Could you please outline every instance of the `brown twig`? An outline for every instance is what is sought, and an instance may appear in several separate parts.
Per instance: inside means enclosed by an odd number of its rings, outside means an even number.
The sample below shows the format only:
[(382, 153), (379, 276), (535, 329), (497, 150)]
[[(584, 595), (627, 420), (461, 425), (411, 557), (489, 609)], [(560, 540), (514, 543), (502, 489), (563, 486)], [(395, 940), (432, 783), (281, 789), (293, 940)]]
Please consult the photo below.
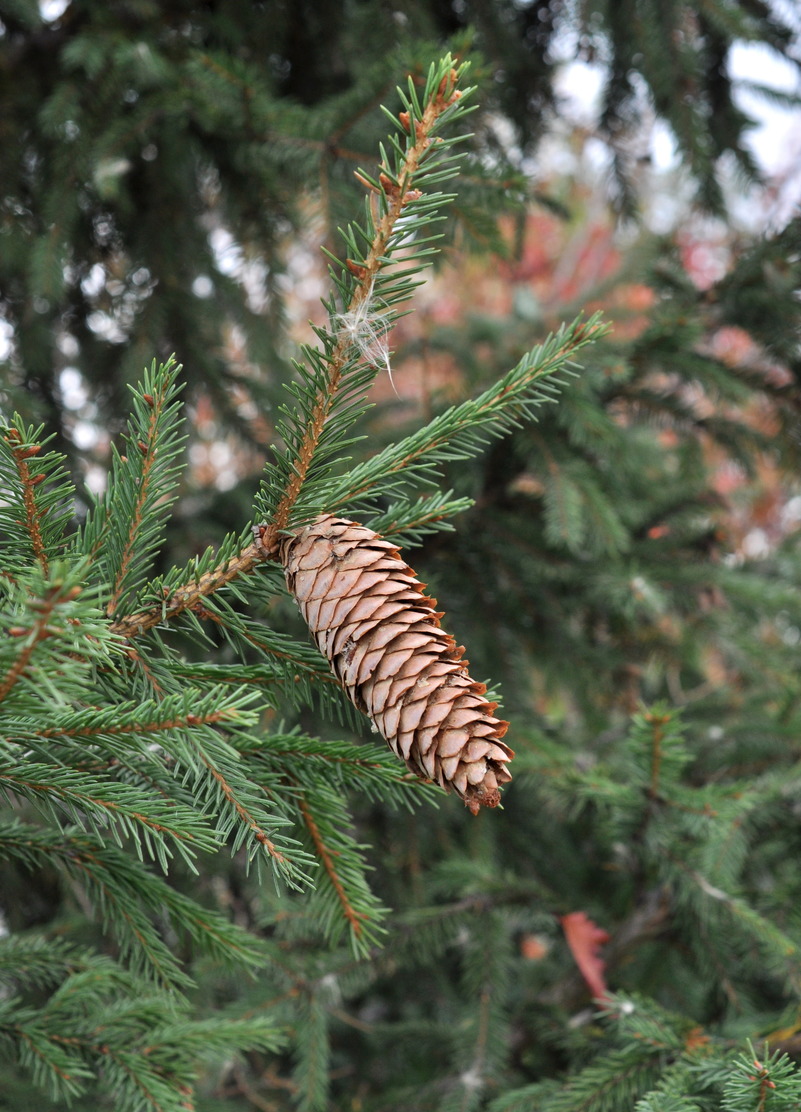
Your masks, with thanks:
[(251, 571), (259, 564), (264, 562), (265, 557), (260, 545), (252, 543), (226, 561), (201, 576), (194, 582), (179, 588), (170, 595), (163, 606), (156, 606), (140, 612), (120, 617), (111, 624), (112, 631), (127, 639), (145, 632), (161, 622), (167, 621), (184, 611), (195, 609), (203, 598), (207, 597), (236, 578)]
[(36, 502), (36, 486), (45, 478), (44, 474), (31, 474), (29, 460), (38, 455), (41, 450), (41, 444), (23, 444), (21, 435), (16, 428), (8, 428), (5, 432), (5, 438), (11, 449), (21, 481), (25, 511), (25, 523), (31, 542), (33, 553), (46, 576), (48, 572), (48, 562), (40, 527), (43, 514), (38, 508)]
[(217, 782), (227, 801), (235, 810), (240, 820), (248, 826), (257, 841), (263, 845), (269, 856), (273, 858), (280, 864), (287, 864), (287, 859), (257, 823), (250, 813), (236, 797), (232, 788), (223, 775), (211, 762), (204, 753), (200, 752), (201, 759)]
[(343, 884), (335, 867), (334, 860), (335, 855), (324, 842), (322, 835), (305, 799), (301, 798), (299, 802), (299, 808), (316, 850), (337, 896), (345, 917), (357, 937), (361, 935), (363, 928), (363, 921), (368, 917), (354, 908), (349, 900)]
[[(195, 726), (203, 724), (212, 724), (239, 717), (236, 708), (228, 708), (202, 715), (191, 714), (178, 716), (169, 720), (160, 720), (144, 724), (137, 722), (122, 725), (113, 723), (103, 726), (102, 731), (104, 735), (122, 735), (130, 733), (152, 733), (182, 728), (188, 725)], [(91, 737), (99, 731), (95, 725), (76, 729), (48, 728), (36, 732), (38, 737)]]

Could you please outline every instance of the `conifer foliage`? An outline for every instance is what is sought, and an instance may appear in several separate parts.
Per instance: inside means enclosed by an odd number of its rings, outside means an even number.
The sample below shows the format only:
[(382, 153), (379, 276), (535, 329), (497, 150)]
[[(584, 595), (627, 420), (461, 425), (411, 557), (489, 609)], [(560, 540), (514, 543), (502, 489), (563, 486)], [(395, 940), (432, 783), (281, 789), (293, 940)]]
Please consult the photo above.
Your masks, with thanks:
[[(592, 264), (593, 201), (554, 177), (543, 196), (523, 171), (558, 105), (552, 78), (560, 49), (603, 67), (602, 109), (590, 142), (605, 141), (615, 206), (632, 212), (643, 167), (638, 117), (669, 121), (696, 201), (720, 213), (728, 165), (753, 175), (725, 56), (736, 38), (761, 41), (791, 60), (791, 20), (760, 0), (586, 4), (408, 0), (390, 8), (325, 0), (69, 4), (0, 0), (3, 114), (0, 306), (8, 369), (0, 443), (0, 1108), (319, 1112), (735, 1112), (791, 1112), (799, 1103), (801, 696), (797, 658), (801, 624), (798, 458), (801, 223), (762, 238), (726, 232), (724, 276), (696, 282), (683, 235), (625, 234), (617, 271)], [(280, 274), (308, 221), (312, 192), (332, 270), (315, 340), (285, 360)], [(220, 439), (234, 427), (258, 449), (262, 480), (199, 496), (192, 470), (205, 408)], [(88, 494), (75, 467), (81, 417), (113, 439), (104, 493)], [(448, 397), (426, 394), (424, 415), (402, 424), (406, 366), (451, 364)], [(409, 301), (441, 233), (453, 234), (441, 305)], [(453, 57), (428, 68), (451, 34), (456, 57), (481, 49), (482, 113)], [(449, 611), (444, 625), (469, 647), (472, 681), (407, 560)], [(60, 371), (73, 363), (89, 395), (76, 409), (62, 403)], [(519, 241), (511, 248), (494, 221), (503, 201), (517, 206)], [(509, 735), (478, 687), (502, 680)], [(499, 807), (468, 809), (475, 775), (488, 802), (511, 764)], [(401, 396), (368, 415), (364, 394), (373, 383)], [(469, 150), (456, 205), (441, 191)], [(612, 331), (574, 313), (603, 303)], [(471, 258), (474, 245), (504, 247), (504, 261)]]
[[(268, 468), (259, 506), (266, 523), (257, 545), (248, 529), (184, 567), (153, 575), (181, 468), (180, 367), (171, 360), (146, 371), (134, 394), (122, 450), (115, 450), (107, 487), (76, 532), (71, 527), (74, 490), (44, 431), (16, 418), (2, 433), (3, 636), (0, 647), (3, 756), (0, 777), (9, 806), (2, 827), (2, 852), (8, 876), (47, 869), (111, 941), (114, 955), (93, 949), (67, 929), (62, 939), (26, 930), (25, 900), (2, 945), (2, 1033), (20, 1064), (54, 1101), (99, 1091), (116, 1110), (189, 1108), (195, 1063), (239, 1051), (274, 1051), (283, 1037), (272, 1017), (234, 1014), (213, 1020), (194, 1015), (187, 998), (193, 964), (206, 960), (241, 971), (265, 970), (278, 956), (269, 943), (170, 883), (176, 869), (198, 869), (202, 858), (227, 850), (258, 872), (271, 871), (279, 890), (308, 890), (308, 916), (332, 944), (346, 934), (352, 952), (363, 957), (378, 940), (383, 910), (366, 883), (365, 863), (342, 801), (342, 789), (354, 785), (390, 805), (419, 796), (399, 765), (371, 748), (274, 730), (274, 712), (328, 688), (324, 662), (307, 641), (294, 641), (252, 616), (280, 594), (281, 578), (260, 564), (279, 544), (292, 551), (295, 523), (312, 510), (356, 503), (364, 509), (392, 491), (395, 534), (439, 528), (458, 505), (414, 489), (443, 459), (473, 451), (481, 436), (496, 433), (547, 397), (537, 382), (554, 376), (600, 330), (596, 322), (577, 323), (521, 362), (501, 387), (454, 409), (393, 448), (393, 462), (343, 473), (337, 465), (370, 380), (383, 369), (360, 329), (341, 325), (363, 308), (386, 329), (413, 288), (414, 276), (431, 255), (431, 226), (447, 197), (434, 188), (454, 173), (454, 136), (445, 130), (464, 110), (463, 72), (448, 58), (432, 67), (422, 89), (411, 82), (376, 177), (360, 175), (371, 197), (365, 223), (345, 230), (347, 260), (332, 271), (335, 287), (318, 348), (305, 347), (282, 421), (284, 445)], [(496, 791), (510, 750), (497, 741), (502, 727), (454, 657), (426, 601), (425, 607), (451, 691), (435, 770), (422, 754), (416, 770), (469, 796), (498, 769), (487, 792)], [(475, 725), (468, 766), (445, 774), (451, 726), (462, 729), (466, 705)], [(228, 644), (231, 663), (193, 663), (192, 640), (208, 645), (212, 630)], [(298, 593), (303, 560), (287, 555)], [(402, 268), (389, 266), (400, 243), (406, 245)], [(442, 669), (423, 651), (425, 677)], [(361, 697), (378, 718), (377, 690)], [(420, 641), (403, 630), (399, 641), (417, 651)], [(335, 689), (327, 702), (343, 704)]]

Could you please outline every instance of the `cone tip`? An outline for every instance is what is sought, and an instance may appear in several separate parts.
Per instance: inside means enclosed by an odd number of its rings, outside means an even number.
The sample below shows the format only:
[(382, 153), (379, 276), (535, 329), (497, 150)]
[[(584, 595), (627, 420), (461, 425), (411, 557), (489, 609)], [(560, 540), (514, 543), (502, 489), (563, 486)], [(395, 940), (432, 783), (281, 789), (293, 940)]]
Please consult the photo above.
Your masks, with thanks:
[(464, 799), (465, 804), (473, 815), (477, 815), (482, 807), (486, 807), (492, 809), (498, 807), (501, 801), (501, 794), (498, 788), (486, 789), (482, 784), (475, 787), (470, 787), (465, 794)]

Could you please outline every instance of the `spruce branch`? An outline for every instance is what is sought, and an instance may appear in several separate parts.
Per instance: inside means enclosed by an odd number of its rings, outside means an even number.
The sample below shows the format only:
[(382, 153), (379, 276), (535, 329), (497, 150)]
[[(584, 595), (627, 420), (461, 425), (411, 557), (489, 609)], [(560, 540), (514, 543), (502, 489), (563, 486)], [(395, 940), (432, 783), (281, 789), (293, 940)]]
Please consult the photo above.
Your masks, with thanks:
[(235, 788), (226, 777), (224, 772), (213, 763), (209, 757), (204, 754), (202, 760), (218, 787), (227, 805), (232, 809), (241, 825), (240, 829), (250, 831), (252, 836), (265, 850), (278, 866), (286, 870), (291, 880), (290, 862), (285, 853), (280, 852), (274, 841), (270, 838), (260, 823), (238, 796)]
[(414, 499), (399, 499), (388, 507), (386, 511), (371, 522), (375, 531), (388, 540), (402, 539), (405, 548), (421, 543), (424, 537), (444, 530), (452, 531), (453, 527), (450, 523), (450, 518), (471, 508), (475, 502), (468, 497), (455, 498), (452, 491), (433, 491)]
[(285, 734), (275, 733), (257, 744), (245, 741), (241, 750), (253, 759), (253, 775), (268, 785), (283, 777), (290, 788), (319, 788), (334, 781), (341, 786), (344, 795), (346, 789), (361, 790), (368, 798), (379, 800), (386, 798), (388, 782), (400, 789), (414, 788), (413, 793), (398, 794), (397, 799), (409, 805), (420, 798), (418, 786), (397, 761), (384, 747), (367, 747), (363, 744), (305, 736), (299, 732)]
[(192, 607), (192, 613), (201, 619), (213, 622), (224, 634), (231, 644), (239, 648), (245, 645), (255, 648), (272, 662), (282, 665), (284, 673), (297, 683), (298, 676), (292, 673), (300, 672), (316, 681), (331, 684), (336, 682), (320, 668), (319, 659), (308, 650), (307, 646), (300, 645), (290, 637), (265, 628), (264, 624), (247, 620), (227, 606), (224, 599), (216, 598)]
[(94, 577), (111, 585), (105, 613), (111, 618), (124, 608), (125, 604), (145, 583), (153, 558), (161, 543), (166, 516), (175, 498), (180, 466), (176, 461), (185, 439), (180, 430), (180, 406), (176, 398), (182, 386), (176, 381), (181, 367), (171, 358), (157, 368), (155, 359), (150, 369), (145, 368), (142, 383), (132, 389), (133, 409), (126, 432), (127, 454), (121, 454), (113, 445), (111, 474), (106, 495), (96, 503), (76, 541), (75, 551), (92, 553)]
[[(212, 1020), (194, 1020), (189, 1003), (173, 992), (159, 992), (147, 981), (132, 975), (110, 959), (74, 951), (63, 955), (71, 960), (60, 969), (54, 964), (50, 972), (59, 978), (47, 1000), (40, 997), (36, 1008), (26, 1005), (21, 997), (4, 997), (0, 1003), (0, 1039), (30, 1071), (37, 1086), (48, 1090), (55, 1101), (86, 1095), (94, 1080), (119, 1112), (178, 1112), (192, 1107), (192, 1082), (199, 1062), (207, 1066), (210, 1057), (227, 1057), (233, 1051), (277, 1052), (282, 1040), (270, 1019), (227, 1014)], [(33, 986), (23, 976), (16, 984), (21, 992)], [(51, 943), (56, 952), (60, 944)]]
[(156, 735), (166, 732), (200, 726), (243, 721), (242, 703), (228, 705), (221, 691), (213, 689), (202, 694), (192, 692), (188, 695), (174, 696), (157, 703), (133, 704), (120, 704), (100, 710), (85, 710), (36, 731), (37, 738), (77, 738), (107, 743), (109, 739), (123, 736)]
[(343, 915), (352, 933), (355, 948), (359, 948), (362, 938), (366, 914), (357, 910), (351, 902), (346, 890), (346, 884), (336, 867), (335, 859), (340, 853), (327, 845), (319, 825), (314, 816), (307, 800), (301, 797), (298, 802), (298, 807), (311, 840), (327, 876), (329, 882), (335, 893)]
[(17, 576), (30, 568), (31, 560), (47, 578), (52, 560), (61, 553), (64, 545), (64, 533), (73, 515), (74, 487), (64, 467), (64, 456), (57, 452), (44, 450), (53, 436), (43, 437), (43, 426), (27, 425), (19, 415), (15, 414), (9, 425), (0, 428), (0, 537), (0, 573), (12, 583)]
[[(357, 178), (370, 192), (363, 226), (353, 225), (342, 232), (348, 254), (344, 265), (331, 256), (341, 273), (330, 272), (344, 309), (339, 313), (333, 300), (324, 303), (329, 315), (329, 328), (315, 328), (322, 345), (318, 349), (303, 348), (310, 369), (299, 366), (301, 380), (291, 388), (299, 404), (294, 412), (284, 408), (285, 419), (279, 427), (287, 448), (267, 470), (259, 502), (266, 524), (259, 537), (264, 553), (274, 558), (282, 531), (287, 528), (297, 506), (299, 520), (312, 513), (312, 505), (298, 505), (306, 483), (314, 487), (327, 473), (328, 463), (346, 448), (345, 430), (365, 409), (364, 390), (383, 364), (389, 370), (388, 356), (383, 349), (383, 339), (398, 316), (397, 304), (409, 298), (417, 282), (413, 280), (435, 251), (428, 231), (438, 209), (452, 197), (436, 192), (426, 194), (425, 189), (450, 177), (457, 171), (451, 149), (459, 136), (443, 139), (435, 134), (444, 121), (464, 112), (463, 93), (457, 86), (467, 66), (454, 67), (448, 55), (437, 66), (431, 65), (423, 94), (419, 97), (411, 79), (407, 95), (399, 89), (406, 108), (397, 118), (386, 111), (395, 128), (403, 132), (403, 144), (392, 134), (388, 151), (382, 145), (378, 179), (359, 172)], [(402, 247), (406, 269), (387, 271), (388, 264)], [(338, 419), (332, 433), (328, 422), (336, 411)]]
[[(185, 741), (176, 740), (171, 751), (178, 769), (183, 775), (185, 783), (191, 783), (193, 796), (205, 797), (205, 807), (216, 816), (216, 828), (220, 839), (230, 839), (232, 854), (244, 847), (248, 866), (255, 860), (258, 868), (265, 854), (279, 877), (291, 888), (299, 888), (312, 882), (306, 871), (313, 863), (294, 839), (281, 834), (279, 828), (288, 826), (290, 821), (271, 810), (267, 793), (253, 781), (236, 745), (239, 735), (232, 732), (230, 745), (214, 728), (197, 725), (185, 733)], [(233, 699), (242, 700), (241, 692), (225, 695), (218, 692), (211, 697), (223, 702)], [(256, 696), (256, 690), (246, 694), (246, 702)]]
[(146, 610), (118, 617), (111, 625), (112, 631), (127, 639), (141, 635), (159, 624), (168, 622), (185, 611), (195, 611), (202, 607), (203, 601), (229, 584), (253, 571), (255, 567), (265, 560), (259, 544), (252, 542), (211, 570), (200, 575), (191, 583), (177, 589), (160, 605), (151, 607)]
[[(466, 67), (455, 69), (449, 56), (431, 68), (421, 97), (410, 79), (408, 93), (400, 91), (406, 108), (397, 118), (387, 112), (400, 136), (381, 149), (382, 161), (377, 179), (361, 172), (356, 176), (370, 190), (363, 225), (351, 225), (342, 232), (348, 253), (346, 261), (330, 268), (337, 298), (324, 303), (329, 315), (328, 327), (315, 327), (321, 345), (302, 348), (306, 364), (296, 363), (300, 378), (288, 388), (297, 400), (294, 409), (284, 406), (278, 428), (285, 446), (267, 467), (257, 506), (264, 524), (256, 528), (254, 542), (227, 547), (223, 558), (189, 569), (183, 582), (164, 584), (162, 597), (134, 613), (117, 616), (111, 629), (128, 640), (187, 611), (201, 618), (213, 617), (204, 601), (277, 555), (280, 538), (290, 527), (313, 517), (321, 507), (334, 508), (365, 500), (378, 484), (399, 494), (405, 485), (430, 481), (442, 461), (466, 458), (486, 441), (486, 432), (496, 436), (526, 417), (554, 394), (556, 373), (566, 368), (576, 351), (605, 332), (597, 316), (562, 329), (480, 397), (451, 409), (424, 429), (337, 479), (330, 470), (350, 443), (347, 429), (366, 410), (364, 391), (384, 363), (383, 338), (400, 313), (397, 306), (412, 295), (417, 274), (432, 256), (430, 226), (451, 195), (425, 190), (457, 172), (452, 146), (460, 137), (441, 138), (437, 130), (466, 110), (458, 84)], [(418, 539), (464, 503), (442, 500), (437, 510), (420, 514), (407, 507), (387, 523)], [(406, 264), (398, 270), (388, 266), (401, 250)]]
[(140, 839), (152, 847), (154, 838), (159, 844), (151, 854), (160, 857), (166, 869), (166, 859), (159, 845), (165, 839), (197, 848), (214, 849), (218, 843), (203, 818), (190, 807), (181, 805), (174, 800), (147, 800), (147, 812), (143, 809), (141, 792), (138, 786), (122, 784), (48, 763), (27, 762), (21, 766), (0, 764), (0, 794), (29, 799), (56, 816), (61, 810), (74, 823), (82, 821), (100, 832), (107, 827), (124, 832), (132, 837), (141, 855)]
[[(37, 469), (35, 474), (31, 472), (31, 464), (41, 452), (42, 446), (34, 437), (26, 437), (19, 428), (11, 427), (3, 431), (2, 440), (9, 451), (17, 471), (22, 504), (24, 525), (29, 537), (33, 554), (45, 575), (48, 573), (48, 558), (41, 530), (41, 523), (43, 512), (37, 505), (36, 489), (46, 476)], [(11, 483), (4, 484), (4, 489), (9, 490), (13, 489)]]
[(399, 442), (391, 444), (374, 456), (327, 485), (326, 503), (332, 510), (364, 501), (379, 484), (383, 494), (389, 489), (398, 492), (414, 482), (431, 482), (440, 463), (470, 458), (489, 438), (499, 436), (527, 418), (532, 420), (538, 407), (553, 400), (559, 384), (553, 376), (570, 369), (571, 360), (580, 349), (604, 335), (608, 329), (597, 314), (585, 320), (579, 317), (530, 352), (509, 372), (479, 396), (449, 408), (422, 428)]
[(91, 954), (77, 949), (61, 939), (47, 938), (40, 935), (24, 935), (9, 933), (3, 940), (3, 944), (0, 948), (0, 982), (3, 986), (3, 996), (7, 997), (8, 992), (26, 986), (45, 988), (62, 980), (64, 976), (83, 962), (92, 960)]
[(758, 1055), (749, 1039), (748, 1052), (738, 1055), (725, 1086), (721, 1106), (722, 1112), (739, 1112), (746, 1109), (750, 1112), (768, 1112), (773, 1109), (782, 1112), (797, 1108), (801, 1099), (801, 1076), (795, 1063), (782, 1051), (769, 1049), (768, 1044)]
[(67, 829), (58, 833), (15, 821), (0, 822), (0, 846), (4, 855), (30, 868), (54, 867), (89, 895), (92, 905), (114, 930), (123, 957), (133, 970), (168, 987), (191, 983), (152, 920), (166, 912), (176, 932), (186, 932), (201, 951), (229, 966), (251, 968), (263, 962), (263, 948), (255, 938), (220, 914), (183, 895), (118, 847), (77, 829)]
[[(177, 666), (175, 674), (188, 680), (212, 679), (215, 683), (235, 686), (239, 691), (244, 686), (250, 686), (269, 693), (269, 701), (273, 701), (273, 690), (299, 710), (315, 703), (325, 709), (327, 716), (354, 727), (359, 719), (336, 679), (320, 664), (319, 655), (310, 645), (307, 655), (301, 652), (291, 655), (284, 654), (279, 662), (256, 665), (206, 665), (201, 663)], [(306, 658), (313, 654), (317, 658), (313, 663)], [(261, 645), (257, 639), (252, 644)]]
[(98, 611), (99, 589), (86, 583), (88, 565), (86, 561), (72, 562), (50, 560), (48, 576), (44, 574), (38, 563), (20, 572), (7, 586), (5, 603), (0, 614), (0, 702), (7, 700), (10, 707), (33, 697), (39, 705), (44, 692), (50, 693), (54, 707), (65, 703), (60, 681), (68, 677), (83, 690), (92, 684), (85, 662), (107, 666), (118, 646)]
[[(290, 388), (298, 400), (298, 411), (289, 413), (280, 428), (288, 449), (271, 469), (262, 503), (267, 526), (257, 542), (246, 545), (175, 590), (157, 606), (133, 614), (117, 616), (112, 629), (125, 638), (135, 637), (183, 612), (201, 607), (202, 600), (262, 564), (267, 552), (274, 556), (281, 531), (285, 529), (305, 484), (317, 468), (345, 447), (344, 430), (364, 408), (359, 396), (377, 371), (363, 330), (377, 327), (383, 336), (398, 316), (397, 304), (410, 296), (416, 284), (412, 278), (435, 250), (424, 245), (431, 237), (420, 238), (417, 228), (429, 225), (436, 217), (434, 211), (451, 197), (436, 191), (426, 196), (422, 187), (445, 180), (457, 172), (451, 148), (459, 136), (445, 140), (435, 134), (444, 122), (464, 112), (463, 100), (469, 91), (457, 87), (467, 68), (464, 63), (456, 68), (450, 56), (431, 66), (422, 97), (410, 78), (408, 92), (398, 90), (406, 107), (399, 117), (390, 116), (394, 127), (404, 135), (403, 145), (393, 135), (388, 151), (383, 147), (378, 179), (360, 172), (357, 177), (368, 188), (373, 201), (366, 206), (365, 227), (349, 227), (343, 234), (349, 255), (344, 264), (333, 260), (341, 273), (330, 272), (344, 308), (340, 313), (333, 302), (328, 302), (330, 329), (316, 329), (322, 347), (302, 349), (312, 372), (297, 363), (302, 379)], [(389, 262), (402, 247), (411, 266), (402, 271), (384, 274)], [(336, 409), (339, 418), (337, 434), (326, 443), (327, 424)], [(136, 512), (130, 515), (133, 529)]]
[[(396, 228), (405, 210), (422, 196), (416, 181), (420, 166), (429, 148), (441, 116), (463, 96), (457, 85), (464, 68), (454, 71), (449, 58), (444, 61), (448, 71), (435, 79), (433, 66), (423, 99), (422, 112), (417, 115), (413, 108), (420, 109), (416, 98), (399, 118), (410, 139), (399, 165), (391, 172), (386, 155), (377, 183), (363, 174), (356, 175), (381, 201), (382, 213), (376, 225), (370, 246), (363, 260), (348, 259), (346, 265), (356, 282), (345, 313), (357, 322), (361, 310), (372, 296), (379, 273), (390, 260)], [(265, 552), (273, 553), (277, 546), (279, 534), (288, 525), (291, 513), (306, 479), (348, 364), (353, 358), (354, 336), (348, 329), (342, 329), (330, 350), (326, 352), (327, 376), (320, 385), (302, 434), (288, 485), (261, 540)], [(394, 276), (396, 284), (406, 274)]]
[(78, 1095), (93, 1076), (93, 1072), (82, 1059), (78, 1047), (65, 1047), (62, 1043), (62, 1038), (49, 1031), (47, 1023), (32, 1009), (21, 1009), (19, 1001), (12, 998), (0, 1007), (0, 1030), (6, 1043), (15, 1046), (20, 1063), (29, 1069), (36, 1084), (41, 1088), (48, 1088), (54, 1097), (68, 1099)]
[[(32, 623), (29, 627), (15, 626), (9, 630), (11, 636), (19, 639), (20, 648), (16, 658), (0, 682), (0, 701), (4, 700), (17, 682), (24, 675), (39, 644), (53, 634), (48, 623), (61, 598), (58, 588), (54, 588), (45, 598), (41, 599)], [(72, 587), (70, 590), (74, 597), (77, 587)]]

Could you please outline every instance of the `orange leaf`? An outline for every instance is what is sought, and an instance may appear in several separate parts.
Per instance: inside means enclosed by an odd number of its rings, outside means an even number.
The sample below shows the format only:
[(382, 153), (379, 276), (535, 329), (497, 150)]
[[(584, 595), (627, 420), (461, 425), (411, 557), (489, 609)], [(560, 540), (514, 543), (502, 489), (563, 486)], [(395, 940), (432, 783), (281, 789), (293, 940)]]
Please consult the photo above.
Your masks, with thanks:
[(561, 917), (561, 922), (568, 945), (579, 969), (594, 998), (604, 998), (608, 991), (603, 975), (605, 964), (599, 955), (600, 946), (609, 940), (609, 934), (588, 918), (584, 912), (578, 911)]

